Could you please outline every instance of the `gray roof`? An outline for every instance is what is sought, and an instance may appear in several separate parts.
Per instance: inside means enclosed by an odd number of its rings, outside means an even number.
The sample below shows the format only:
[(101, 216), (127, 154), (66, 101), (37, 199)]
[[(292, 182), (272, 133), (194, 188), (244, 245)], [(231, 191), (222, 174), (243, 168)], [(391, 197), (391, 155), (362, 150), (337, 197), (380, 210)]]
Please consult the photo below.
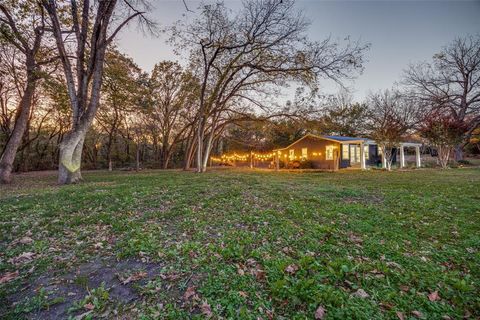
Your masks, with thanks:
[(359, 137), (355, 137), (337, 136), (322, 136), (328, 139), (344, 142), (342, 141), (357, 141), (362, 140), (367, 141), (371, 141), (370, 139)]

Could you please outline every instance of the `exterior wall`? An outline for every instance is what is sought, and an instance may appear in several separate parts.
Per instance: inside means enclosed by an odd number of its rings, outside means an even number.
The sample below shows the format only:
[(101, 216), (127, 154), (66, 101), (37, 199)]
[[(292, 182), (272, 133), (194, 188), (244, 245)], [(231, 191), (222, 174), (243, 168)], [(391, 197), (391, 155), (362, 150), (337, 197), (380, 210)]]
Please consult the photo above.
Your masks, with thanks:
[(333, 145), (334, 147), (334, 152), (337, 151), (340, 157), (341, 150), (340, 147), (340, 143), (328, 140), (323, 139), (319, 139), (309, 136), (297, 142), (288, 148), (281, 150), (280, 161), (290, 161), (290, 150), (294, 150), (294, 154), (295, 160), (300, 161), (302, 157), (302, 148), (307, 148), (307, 160), (311, 161), (312, 165), (314, 169), (327, 169), (334, 170), (334, 160), (326, 160), (326, 147)]
[[(307, 148), (307, 160), (311, 161), (313, 168), (318, 169), (325, 169), (334, 170), (334, 160), (326, 160), (326, 147), (333, 145), (335, 151), (340, 155), (339, 168), (345, 168), (352, 167), (351, 160), (352, 155), (350, 153), (350, 144), (345, 144), (348, 148), (349, 152), (349, 159), (343, 159), (342, 145), (340, 143), (324, 139), (320, 139), (313, 137), (307, 137), (287, 148), (281, 150), (280, 161), (290, 161), (290, 150), (294, 150), (294, 154), (295, 160), (300, 161), (302, 157), (302, 148)], [(376, 166), (381, 164), (381, 158), (378, 153), (378, 145), (368, 145), (369, 151), (369, 156), (366, 160), (366, 166)], [(360, 167), (360, 162), (353, 164), (353, 167)], [(358, 144), (351, 144), (353, 146), (358, 146)]]

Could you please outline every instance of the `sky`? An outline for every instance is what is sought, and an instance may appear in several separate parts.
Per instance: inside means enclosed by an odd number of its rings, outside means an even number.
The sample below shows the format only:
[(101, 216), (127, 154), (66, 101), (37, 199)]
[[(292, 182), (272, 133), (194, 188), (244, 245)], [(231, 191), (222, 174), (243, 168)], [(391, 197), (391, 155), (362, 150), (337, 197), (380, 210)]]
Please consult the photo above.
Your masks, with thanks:
[[(297, 0), (297, 8), (303, 11), (311, 23), (308, 34), (311, 40), (322, 40), (329, 36), (343, 40), (347, 36), (354, 40), (359, 39), (372, 45), (366, 55), (367, 61), (363, 74), (353, 81), (344, 83), (353, 93), (355, 100), (361, 101), (371, 92), (389, 88), (401, 79), (403, 71), (409, 64), (428, 60), (456, 37), (480, 33), (480, 0), (473, 1), (340, 1)], [(182, 57), (176, 56), (171, 48), (166, 42), (166, 35), (157, 38), (140, 33), (135, 27), (130, 27), (120, 34), (118, 43), (123, 52), (131, 56), (140, 67), (150, 72), (155, 63), (164, 60), (174, 60), (182, 62)], [(161, 27), (170, 25), (179, 19), (191, 19), (192, 15), (186, 10), (182, 0), (153, 0), (154, 10), (149, 14)], [(322, 82), (321, 87), (322, 93), (328, 94), (338, 92), (338, 86), (329, 82)], [(242, 5), (240, 0), (224, 0), (226, 4), (234, 10)], [(189, 9), (195, 11), (199, 4), (199, 1), (185, 0)], [(293, 98), (293, 91), (286, 90), (283, 99)]]

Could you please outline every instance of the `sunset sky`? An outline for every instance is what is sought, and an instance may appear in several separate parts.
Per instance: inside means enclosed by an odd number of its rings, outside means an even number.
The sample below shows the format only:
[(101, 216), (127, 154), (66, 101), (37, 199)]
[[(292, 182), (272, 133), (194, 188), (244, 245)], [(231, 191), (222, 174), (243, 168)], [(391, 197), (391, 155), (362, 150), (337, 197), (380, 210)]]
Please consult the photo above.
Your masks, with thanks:
[[(371, 43), (371, 48), (367, 55), (368, 62), (365, 67), (364, 73), (352, 83), (345, 83), (354, 91), (355, 99), (362, 100), (369, 92), (390, 87), (401, 78), (402, 71), (410, 63), (427, 60), (443, 46), (456, 37), (480, 32), (480, 1), (332, 1), (298, 0), (297, 5), (311, 21), (309, 35), (312, 40), (321, 40), (330, 35), (335, 38), (343, 39), (347, 36)], [(137, 64), (149, 72), (157, 61), (168, 59), (182, 62), (182, 58), (174, 55), (172, 48), (165, 43), (166, 37), (153, 38), (140, 33), (132, 27), (120, 34), (120, 47), (134, 59)], [(158, 0), (153, 2), (155, 9), (151, 15), (161, 26), (167, 26), (180, 19), (191, 19), (195, 13), (187, 13), (182, 0)], [(339, 89), (331, 83), (324, 83), (323, 92), (334, 93)], [(234, 10), (240, 7), (241, 0), (228, 0), (224, 2)], [(199, 1), (185, 0), (191, 10), (198, 12)], [(284, 99), (292, 98), (292, 92), (286, 89)]]

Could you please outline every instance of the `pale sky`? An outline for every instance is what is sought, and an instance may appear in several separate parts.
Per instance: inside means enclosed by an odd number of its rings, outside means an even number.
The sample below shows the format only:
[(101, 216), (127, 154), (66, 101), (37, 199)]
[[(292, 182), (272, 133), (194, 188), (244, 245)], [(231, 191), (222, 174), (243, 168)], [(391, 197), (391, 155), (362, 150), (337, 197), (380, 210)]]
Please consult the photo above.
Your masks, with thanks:
[[(366, 56), (368, 60), (364, 73), (353, 82), (346, 84), (353, 89), (356, 100), (362, 100), (369, 92), (392, 87), (395, 82), (400, 80), (403, 70), (411, 63), (428, 60), (445, 45), (458, 36), (480, 33), (480, 0), (473, 1), (339, 1), (297, 0), (297, 7), (304, 11), (311, 23), (309, 35), (312, 40), (321, 40), (330, 35), (335, 38), (343, 38), (347, 36), (371, 43), (371, 47)], [(134, 59), (136, 63), (146, 71), (150, 71), (155, 63), (164, 60), (176, 60), (182, 62), (182, 58), (174, 55), (172, 48), (165, 43), (166, 37), (153, 38), (142, 34), (132, 26), (119, 35), (119, 45), (122, 50)], [(180, 19), (187, 19), (192, 16), (185, 9), (182, 0), (157, 0), (152, 2), (155, 9), (150, 15), (162, 26), (167, 26)], [(333, 84), (325, 83), (323, 87), (323, 93), (335, 93), (338, 89)], [(241, 0), (226, 0), (227, 7), (238, 8), (241, 4)], [(185, 0), (189, 8), (195, 11), (200, 1)], [(287, 90), (283, 99), (292, 98), (291, 91)]]

